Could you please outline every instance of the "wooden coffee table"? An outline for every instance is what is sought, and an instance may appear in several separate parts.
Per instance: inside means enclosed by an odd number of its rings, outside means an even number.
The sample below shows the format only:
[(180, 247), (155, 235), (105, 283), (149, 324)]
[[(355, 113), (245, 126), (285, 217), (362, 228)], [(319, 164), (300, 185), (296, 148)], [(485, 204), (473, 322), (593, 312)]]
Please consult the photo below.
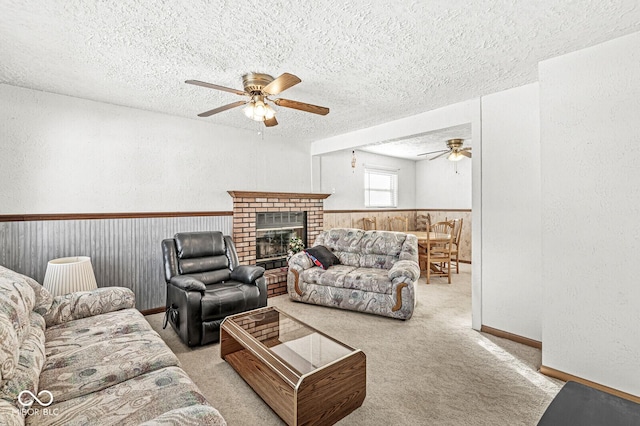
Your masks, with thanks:
[(366, 394), (366, 355), (360, 350), (352, 348), (318, 331), (274, 307), (267, 307), (227, 317), (221, 325), (221, 355), (271, 408), (289, 425), (333, 424), (363, 404)]

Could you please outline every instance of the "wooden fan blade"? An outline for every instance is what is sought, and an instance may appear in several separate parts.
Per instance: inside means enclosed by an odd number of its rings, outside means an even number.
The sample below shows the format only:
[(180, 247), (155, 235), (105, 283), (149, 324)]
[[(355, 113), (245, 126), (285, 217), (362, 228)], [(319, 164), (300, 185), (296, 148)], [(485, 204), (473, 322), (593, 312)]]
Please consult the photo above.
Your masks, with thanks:
[(248, 95), (246, 92), (213, 84), (199, 81), (195, 80), (186, 80), (185, 83), (200, 86), (214, 89), (228, 92), (233, 93), (239, 95)]
[(429, 158), (429, 160), (433, 160), (441, 157), (445, 155), (446, 155), (452, 151), (446, 150), (448, 151), (445, 151), (438, 155), (431, 158)]
[(222, 106), (208, 111), (198, 114), (199, 117), (208, 117), (215, 114), (246, 104), (249, 101), (238, 101), (233, 103)]
[(288, 73), (284, 73), (278, 77), (262, 89), (262, 91), (268, 94), (272, 95), (276, 95), (289, 88), (301, 82), (301, 79), (296, 76)]
[(277, 99), (273, 102), (279, 106), (295, 109), (316, 114), (323, 115), (327, 115), (329, 112), (329, 108), (314, 105), (286, 99)]
[(275, 117), (275, 116), (270, 119), (265, 119), (264, 122), (265, 126), (268, 127), (272, 127), (278, 125), (278, 123)]
[(437, 153), (445, 152), (449, 152), (451, 150), (437, 150), (439, 151), (435, 151), (419, 154), (418, 155), (420, 156), (425, 155), (429, 155)]
[(468, 150), (462, 150), (458, 153), (469, 158), (472, 158), (472, 155), (470, 151)]

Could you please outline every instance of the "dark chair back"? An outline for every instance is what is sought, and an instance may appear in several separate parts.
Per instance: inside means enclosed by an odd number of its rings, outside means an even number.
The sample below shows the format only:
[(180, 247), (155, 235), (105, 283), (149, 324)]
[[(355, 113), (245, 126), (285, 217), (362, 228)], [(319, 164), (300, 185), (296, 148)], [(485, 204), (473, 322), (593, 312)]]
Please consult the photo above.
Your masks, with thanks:
[(173, 238), (162, 240), (163, 257), (165, 270), (165, 279), (168, 283), (175, 275), (187, 275), (202, 281), (205, 285), (228, 280), (232, 271), (238, 264), (236, 250), (231, 238), (218, 231), (200, 232), (178, 233)]

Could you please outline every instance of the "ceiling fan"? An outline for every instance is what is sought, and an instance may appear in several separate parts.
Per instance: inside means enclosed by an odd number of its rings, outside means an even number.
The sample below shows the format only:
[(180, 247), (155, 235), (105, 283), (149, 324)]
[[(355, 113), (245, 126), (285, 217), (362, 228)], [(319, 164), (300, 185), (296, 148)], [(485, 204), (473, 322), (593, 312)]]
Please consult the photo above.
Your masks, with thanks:
[(185, 83), (228, 92), (248, 97), (248, 99), (235, 102), (198, 114), (201, 117), (207, 117), (245, 104), (244, 112), (247, 117), (257, 121), (262, 121), (268, 128), (278, 124), (275, 115), (275, 111), (269, 102), (279, 106), (326, 116), (329, 112), (329, 108), (281, 98), (273, 99), (269, 97), (277, 95), (283, 91), (301, 82), (301, 79), (294, 75), (288, 73), (284, 73), (275, 79), (270, 75), (259, 73), (250, 73), (242, 76), (244, 91), (195, 80), (186, 80)]
[(458, 161), (465, 157), (472, 158), (471, 147), (462, 147), (465, 139), (450, 139), (446, 141), (448, 149), (444, 150), (433, 151), (431, 152), (420, 154), (418, 155), (424, 155), (439, 154), (435, 156), (428, 159), (433, 160), (443, 156), (449, 154), (447, 159), (451, 161)]

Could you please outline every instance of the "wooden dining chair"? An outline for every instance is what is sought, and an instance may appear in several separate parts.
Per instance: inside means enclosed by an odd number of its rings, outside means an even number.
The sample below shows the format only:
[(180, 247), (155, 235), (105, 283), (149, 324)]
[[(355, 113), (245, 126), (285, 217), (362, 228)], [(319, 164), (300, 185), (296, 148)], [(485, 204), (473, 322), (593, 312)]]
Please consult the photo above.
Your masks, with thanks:
[(360, 228), (366, 231), (369, 230), (376, 230), (377, 228), (377, 222), (376, 217), (365, 217), (356, 221), (356, 227)]
[(416, 216), (416, 228), (414, 228), (418, 231), (428, 231), (431, 225), (431, 217), (429, 213), (425, 215), (420, 214)]
[(453, 222), (438, 222), (432, 226), (431, 232), (448, 235), (448, 240), (443, 242), (440, 238), (436, 241), (431, 239), (431, 235), (427, 233), (426, 264), (426, 268), (427, 274), (426, 281), (429, 285), (431, 276), (447, 276), (449, 285), (451, 282), (451, 276), (452, 244), (454, 236), (453, 230), (454, 226)]
[(390, 231), (403, 232), (408, 232), (408, 218), (401, 216), (396, 216), (388, 218), (388, 227)]
[(453, 235), (454, 233), (454, 239), (452, 243), (452, 260), (455, 256), (456, 273), (459, 274), (459, 254), (460, 250), (459, 248), (460, 244), (462, 227), (463, 223), (463, 218), (453, 220), (454, 224)]

